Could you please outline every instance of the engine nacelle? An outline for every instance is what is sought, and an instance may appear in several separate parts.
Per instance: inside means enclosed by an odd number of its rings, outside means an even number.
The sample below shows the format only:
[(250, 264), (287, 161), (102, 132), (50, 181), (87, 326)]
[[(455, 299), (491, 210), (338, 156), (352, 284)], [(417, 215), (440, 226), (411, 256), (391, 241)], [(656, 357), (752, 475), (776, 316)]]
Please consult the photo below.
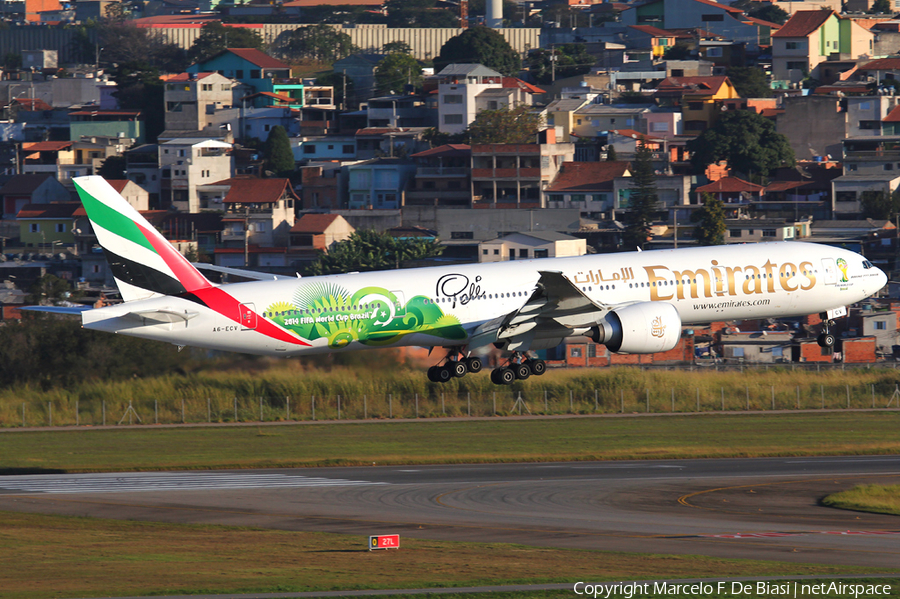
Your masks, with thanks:
[(676, 347), (681, 335), (681, 320), (674, 305), (662, 302), (641, 302), (608, 313), (590, 332), (590, 336), (596, 343), (606, 345), (611, 352), (643, 354), (668, 351)]

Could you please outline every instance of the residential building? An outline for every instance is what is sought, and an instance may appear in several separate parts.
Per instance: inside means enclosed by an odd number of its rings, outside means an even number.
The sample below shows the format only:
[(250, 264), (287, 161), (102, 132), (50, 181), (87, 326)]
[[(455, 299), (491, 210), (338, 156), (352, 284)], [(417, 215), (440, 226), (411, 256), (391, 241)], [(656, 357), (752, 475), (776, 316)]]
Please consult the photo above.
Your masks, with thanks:
[(375, 70), (378, 64), (385, 56), (384, 54), (362, 53), (352, 55), (334, 62), (331, 69), (336, 73), (344, 75), (353, 82), (353, 96), (345, 98), (345, 109), (354, 110), (358, 108), (361, 103), (366, 101), (373, 95), (375, 87)]
[(126, 177), (148, 191), (149, 205), (150, 209), (158, 209), (160, 204), (161, 186), (159, 151), (159, 144), (145, 144), (132, 148), (124, 153), (126, 161)]
[(313, 210), (320, 209), (331, 210), (341, 207), (340, 184), (341, 164), (337, 162), (320, 162), (318, 163), (309, 163), (305, 166), (300, 166), (300, 197), (302, 210)]
[(417, 95), (395, 95), (368, 99), (366, 111), (368, 128), (432, 127), (437, 126), (437, 112), (429, 108), (423, 98)]
[(772, 79), (796, 83), (807, 77), (818, 78), (820, 64), (833, 54), (846, 55), (853, 59), (871, 56), (874, 49), (874, 34), (860, 25), (855, 20), (841, 17), (832, 10), (796, 11), (787, 22), (776, 32), (772, 34)]
[(396, 209), (402, 207), (404, 203), (404, 194), (408, 183), (415, 174), (416, 168), (415, 164), (398, 158), (378, 158), (356, 163), (346, 167), (348, 178), (348, 207), (352, 209)]
[(291, 138), (291, 143), (295, 161), (300, 162), (336, 160), (341, 161), (355, 160), (357, 156), (357, 141), (355, 136), (304, 136)]
[(652, 0), (641, 4), (631, 6), (620, 12), (620, 22), (625, 26), (648, 25), (668, 31), (701, 28), (710, 36), (714, 35), (739, 42), (745, 42), (749, 51), (757, 53), (761, 40), (767, 40), (772, 24), (757, 21), (746, 16), (742, 10), (710, 0)]
[(751, 243), (769, 241), (790, 241), (796, 238), (796, 223), (789, 220), (761, 219), (726, 219), (726, 226), (725, 243)]
[(75, 241), (75, 223), (78, 217), (86, 215), (80, 202), (65, 202), (52, 204), (31, 204), (23, 206), (16, 216), (16, 220), (20, 227), (20, 243), (26, 247), (37, 247), (47, 250), (51, 250), (58, 245), (73, 245)]
[(182, 73), (165, 78), (164, 100), (165, 104), (165, 129), (202, 131), (207, 126), (220, 123), (213, 117), (217, 111), (232, 108), (234, 103), (234, 81), (215, 72), (202, 72), (198, 73)]
[(662, 105), (680, 107), (682, 112), (683, 130), (686, 135), (698, 135), (715, 124), (722, 111), (726, 100), (739, 98), (737, 91), (726, 76), (713, 76), (711, 77), (672, 77), (664, 79), (659, 85), (654, 95)]
[(202, 209), (199, 195), (197, 190), (198, 186), (230, 178), (233, 173), (233, 160), (231, 153), (232, 144), (212, 139), (186, 138), (177, 138), (158, 144), (159, 158), (159, 167), (161, 178), (160, 193), (161, 207), (171, 207), (186, 212), (195, 213)]
[(599, 162), (564, 162), (557, 176), (545, 191), (546, 208), (576, 208), (584, 214), (599, 214), (611, 211), (617, 207), (614, 186), (617, 177), (630, 177), (629, 163), (624, 161), (603, 161)]
[(86, 137), (98, 137), (129, 138), (140, 144), (144, 142), (144, 122), (141, 111), (125, 110), (78, 110), (69, 113), (70, 123), (69, 139), (76, 141)]
[(224, 227), (221, 234), (221, 240), (226, 249), (244, 249), (245, 245), (253, 245), (259, 247), (287, 247), (289, 240), (289, 233), (295, 222), (295, 206), (299, 199), (294, 193), (289, 179), (273, 178), (264, 179), (242, 178), (231, 178), (201, 186), (204, 193), (221, 193), (225, 212), (222, 220)]
[(591, 103), (588, 98), (565, 99), (561, 98), (553, 100), (544, 110), (543, 114), (547, 126), (555, 129), (556, 139), (561, 142), (566, 143), (578, 141), (571, 136), (574, 130), (575, 118), (575, 112), (579, 109)]
[(8, 220), (14, 219), (19, 212), (27, 205), (40, 205), (72, 201), (71, 193), (50, 173), (37, 173), (35, 174), (21, 174), (12, 176), (0, 189), (0, 203), (2, 201), (3, 219)]
[(48, 141), (44, 142), (27, 142), (22, 144), (20, 162), (22, 174), (50, 173), (66, 186), (71, 186), (71, 177), (90, 174), (90, 167), (82, 163), (76, 161), (75, 142), (69, 141)]
[(476, 145), (472, 146), (472, 200), (474, 208), (522, 208), (531, 209), (545, 207), (544, 191), (556, 177), (563, 163), (574, 160), (575, 147), (570, 143), (555, 143), (555, 131), (549, 128), (540, 135), (542, 143), (530, 144), (496, 144)]
[(336, 243), (348, 239), (355, 230), (342, 216), (335, 214), (303, 214), (295, 223), (290, 231), (290, 250), (292, 259), (298, 262), (309, 262), (315, 260), (320, 252), (326, 252)]
[(119, 180), (115, 179), (107, 179), (107, 182), (136, 210), (141, 211), (145, 211), (149, 210), (149, 195), (148, 191), (133, 181), (126, 179)]
[(477, 113), (476, 104), (476, 97), (485, 90), (501, 88), (502, 75), (498, 72), (479, 64), (450, 64), (439, 73), (438, 102), (439, 131), (443, 133), (455, 134), (463, 132), (474, 119)]
[(733, 176), (721, 178), (708, 184), (696, 188), (696, 203), (700, 206), (703, 202), (703, 194), (710, 194), (727, 205), (736, 204), (748, 204), (753, 201), (762, 201), (765, 186), (752, 183)]
[(418, 127), (416, 128), (369, 128), (361, 129), (356, 132), (356, 158), (360, 160), (366, 160), (378, 157), (389, 157), (408, 156), (414, 153), (428, 149), (431, 145), (422, 138), (427, 128)]
[(470, 145), (460, 144), (448, 144), (413, 154), (411, 158), (415, 160), (418, 166), (415, 176), (411, 181), (406, 191), (405, 205), (416, 205), (442, 207), (471, 207), (471, 188), (470, 179), (472, 151)]
[(631, 129), (643, 134), (648, 133), (647, 116), (651, 111), (652, 105), (637, 104), (631, 105), (623, 104), (619, 105), (589, 104), (575, 110), (573, 135), (581, 140), (588, 141), (605, 136), (608, 131), (614, 129)]
[(256, 92), (275, 92), (276, 83), (290, 78), (290, 65), (278, 60), (259, 50), (243, 48), (229, 48), (206, 60), (189, 66), (186, 72), (195, 74), (213, 72), (251, 87)]
[(479, 262), (497, 262), (501, 261), (556, 257), (580, 256), (587, 254), (587, 245), (585, 240), (553, 231), (531, 231), (509, 234), (496, 239), (479, 243)]

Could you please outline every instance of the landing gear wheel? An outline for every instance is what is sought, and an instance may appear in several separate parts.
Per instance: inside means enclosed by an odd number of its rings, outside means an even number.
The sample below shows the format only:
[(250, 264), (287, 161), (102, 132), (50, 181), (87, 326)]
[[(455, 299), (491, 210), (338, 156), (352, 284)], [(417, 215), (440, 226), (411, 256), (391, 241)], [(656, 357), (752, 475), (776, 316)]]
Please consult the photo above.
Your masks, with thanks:
[(436, 366), (433, 366), (427, 369), (427, 377), (430, 381), (436, 383), (441, 381), (438, 377), (438, 371), (440, 367)]
[(481, 371), (483, 367), (483, 363), (480, 357), (470, 357), (464, 360), (469, 373), (477, 373)]
[(532, 374), (538, 376), (543, 375), (546, 371), (547, 367), (545, 361), (538, 359), (530, 360), (528, 363), (531, 369)]
[(516, 380), (516, 374), (509, 368), (504, 367), (493, 370), (492, 374), (492, 380), (495, 384), (510, 385)]
[(438, 382), (442, 383), (446, 383), (452, 378), (453, 374), (451, 370), (448, 366), (437, 367), (437, 372)]
[(825, 348), (829, 347), (833, 347), (836, 341), (835, 336), (829, 333), (823, 333), (818, 336), (817, 341), (819, 346)]
[(527, 362), (513, 365), (513, 370), (516, 379), (520, 380), (524, 380), (530, 377), (532, 373), (531, 368)]
[(450, 361), (447, 366), (450, 369), (452, 376), (457, 378), (462, 377), (466, 375), (468, 371), (467, 365), (465, 361)]

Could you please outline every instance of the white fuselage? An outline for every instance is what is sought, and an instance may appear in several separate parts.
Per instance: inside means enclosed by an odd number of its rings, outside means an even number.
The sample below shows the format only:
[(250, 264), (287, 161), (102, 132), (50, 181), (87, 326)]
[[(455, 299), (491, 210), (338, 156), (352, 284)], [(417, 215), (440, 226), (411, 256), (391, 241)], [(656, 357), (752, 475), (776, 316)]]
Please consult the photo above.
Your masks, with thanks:
[[(611, 309), (641, 302), (668, 302), (674, 306), (685, 326), (725, 320), (798, 316), (827, 311), (857, 302), (877, 292), (887, 282), (884, 273), (857, 254), (828, 246), (796, 242), (782, 242), (596, 255), (336, 275), (224, 285), (220, 288), (261, 318), (289, 331), (301, 341), (295, 344), (260, 332), (256, 315), (242, 322), (238, 315), (222, 314), (186, 298), (163, 296), (85, 312), (84, 327), (127, 334), (184, 345), (248, 353), (283, 356), (399, 345), (465, 347), (470, 334), (481, 324), (519, 310), (535, 290), (541, 271), (560, 272), (594, 303)], [(150, 325), (133, 314), (153, 310), (190, 314), (189, 318)]]

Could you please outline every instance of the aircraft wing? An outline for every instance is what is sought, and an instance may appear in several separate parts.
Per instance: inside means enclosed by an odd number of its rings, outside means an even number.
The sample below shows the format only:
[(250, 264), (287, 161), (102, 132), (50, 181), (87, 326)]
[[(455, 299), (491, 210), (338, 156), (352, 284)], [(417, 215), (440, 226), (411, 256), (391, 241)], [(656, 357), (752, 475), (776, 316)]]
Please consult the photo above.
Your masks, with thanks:
[(535, 339), (560, 339), (572, 333), (574, 329), (593, 326), (610, 310), (609, 306), (592, 301), (574, 284), (559, 271), (539, 271), (540, 276), (534, 292), (521, 308), (502, 317), (482, 324), (473, 333), (468, 347), (473, 348), (497, 341), (509, 341), (508, 349), (515, 350), (520, 347), (528, 348)]
[(219, 266), (205, 263), (191, 263), (194, 267), (200, 270), (205, 270), (242, 277), (247, 279), (258, 280), (276, 280), (290, 278), (294, 277), (287, 277), (274, 274)]

